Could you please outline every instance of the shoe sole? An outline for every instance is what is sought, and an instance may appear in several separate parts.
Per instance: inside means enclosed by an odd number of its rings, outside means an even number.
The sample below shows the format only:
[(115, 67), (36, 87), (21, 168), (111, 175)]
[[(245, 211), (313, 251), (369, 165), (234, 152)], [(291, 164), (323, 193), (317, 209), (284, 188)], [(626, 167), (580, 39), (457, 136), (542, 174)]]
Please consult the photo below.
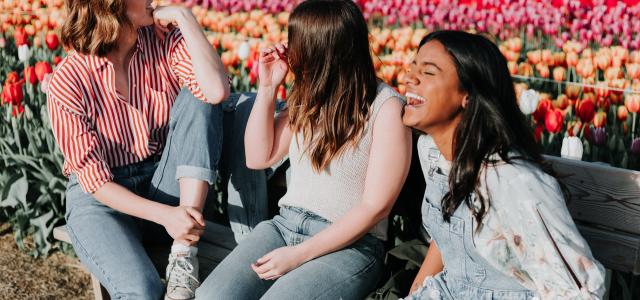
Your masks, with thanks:
[(196, 298), (194, 297), (186, 299), (175, 299), (170, 297), (166, 295), (165, 294), (164, 300), (193, 300)]

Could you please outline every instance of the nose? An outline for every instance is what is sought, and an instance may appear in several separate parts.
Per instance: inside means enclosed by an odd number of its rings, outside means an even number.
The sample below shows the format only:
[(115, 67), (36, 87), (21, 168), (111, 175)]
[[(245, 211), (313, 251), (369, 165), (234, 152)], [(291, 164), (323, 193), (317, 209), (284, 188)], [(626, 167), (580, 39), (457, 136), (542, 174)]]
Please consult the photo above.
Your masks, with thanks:
[(413, 68), (410, 65), (407, 70), (406, 75), (404, 76), (402, 84), (409, 85), (418, 85), (419, 83), (418, 79)]

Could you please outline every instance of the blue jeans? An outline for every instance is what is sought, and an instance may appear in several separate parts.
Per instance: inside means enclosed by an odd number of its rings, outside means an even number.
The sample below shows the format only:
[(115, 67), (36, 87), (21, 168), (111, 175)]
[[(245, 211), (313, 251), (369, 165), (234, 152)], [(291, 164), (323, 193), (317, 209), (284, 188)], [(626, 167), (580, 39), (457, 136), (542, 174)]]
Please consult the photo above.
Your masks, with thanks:
[[(102, 204), (91, 195), (82, 191), (75, 177), (71, 175), (67, 188), (67, 210), (66, 215), (67, 227), (75, 251), (84, 265), (96, 276), (114, 299), (160, 299), (165, 291), (159, 276), (142, 245), (155, 244), (170, 245), (172, 240), (162, 226), (118, 212)], [(207, 104), (196, 99), (186, 90), (182, 90), (171, 109), (168, 138), (161, 157), (154, 157), (142, 162), (112, 169), (114, 181), (141, 196), (151, 200), (174, 206), (179, 205), (179, 185), (177, 179), (183, 177), (200, 179), (211, 183), (215, 182), (218, 163), (222, 148), (223, 132), (223, 119), (227, 125), (224, 130), (235, 134), (225, 134), (226, 138), (237, 139), (235, 135), (240, 131), (234, 128), (232, 112), (223, 113), (221, 105)], [(247, 203), (240, 208), (264, 206), (264, 210), (254, 209), (247, 212), (242, 209), (229, 209), (236, 223), (243, 222), (244, 233), (266, 218), (266, 186), (261, 188), (264, 170), (249, 170), (244, 167), (244, 156), (243, 143), (233, 143), (225, 141), (227, 156), (220, 164), (221, 179), (231, 178), (232, 184), (229, 189), (237, 192), (230, 196), (230, 202)], [(234, 146), (243, 148), (234, 153)], [(242, 125), (242, 119), (238, 119), (237, 125)], [(237, 152), (242, 152), (241, 158)]]
[(202, 284), (196, 292), (196, 299), (348, 299), (363, 299), (376, 285), (382, 273), (383, 267), (383, 245), (380, 240), (370, 235), (365, 236), (346, 248), (309, 261), (274, 281), (261, 280), (249, 266), (259, 258), (277, 248), (300, 244), (329, 226), (330, 222), (301, 208), (281, 208), (280, 214), (271, 220), (260, 223), (217, 267)]

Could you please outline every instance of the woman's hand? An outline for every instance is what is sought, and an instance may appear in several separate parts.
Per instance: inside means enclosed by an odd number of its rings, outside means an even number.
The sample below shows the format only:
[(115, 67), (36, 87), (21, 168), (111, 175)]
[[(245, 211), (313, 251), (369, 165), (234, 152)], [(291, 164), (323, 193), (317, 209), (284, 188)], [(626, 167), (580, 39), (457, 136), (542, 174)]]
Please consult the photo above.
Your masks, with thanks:
[(287, 52), (288, 49), (286, 44), (276, 44), (276, 45), (268, 48), (262, 49), (259, 58), (259, 88), (276, 88), (281, 84), (282, 84), (289, 70)]
[(196, 209), (192, 207), (187, 207), (180, 206), (176, 207), (168, 207), (166, 211), (162, 212), (161, 223), (165, 228), (171, 237), (175, 240), (185, 243), (189, 245), (193, 245), (197, 243), (204, 230), (205, 222), (201, 213)]
[(276, 249), (257, 260), (257, 263), (251, 265), (252, 268), (261, 279), (266, 280), (274, 280), (282, 276), (300, 266), (306, 261), (303, 254), (300, 249), (294, 246), (289, 246)]
[(179, 21), (186, 16), (192, 14), (191, 11), (181, 6), (159, 6), (154, 9), (153, 13), (153, 17), (155, 25), (154, 29), (156, 34), (160, 39), (164, 39), (166, 33), (167, 33), (171, 30), (173, 26), (179, 27)]

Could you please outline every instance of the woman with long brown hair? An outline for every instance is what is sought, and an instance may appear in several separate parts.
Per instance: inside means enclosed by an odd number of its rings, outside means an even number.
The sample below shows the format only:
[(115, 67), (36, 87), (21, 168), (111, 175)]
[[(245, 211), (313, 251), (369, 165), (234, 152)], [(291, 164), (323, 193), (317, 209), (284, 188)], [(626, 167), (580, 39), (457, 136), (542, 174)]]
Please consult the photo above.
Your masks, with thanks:
[(62, 40), (69, 53), (57, 68), (49, 85), (48, 108), (55, 139), (65, 159), (64, 172), (69, 178), (66, 194), (66, 215), (67, 227), (75, 251), (83, 263), (100, 281), (114, 299), (158, 299), (164, 295), (165, 289), (143, 246), (147, 242), (173, 245), (167, 270), (166, 299), (191, 299), (198, 284), (197, 242), (205, 224), (201, 213), (209, 187), (215, 180), (222, 138), (222, 110), (218, 104), (230, 94), (224, 67), (190, 10), (177, 6), (152, 8), (150, 0), (66, 0), (67, 18), (62, 29)]
[(496, 45), (485, 37), (460, 31), (436, 31), (423, 38), (405, 78), (407, 87), (404, 124), (424, 133), (418, 140), (418, 154), (426, 182), (426, 188), (422, 205), (423, 226), (432, 238), (423, 264), (414, 281), (409, 299), (600, 299), (604, 292), (604, 268), (593, 256), (588, 245), (577, 229), (567, 208), (561, 187), (544, 160), (525, 117), (518, 108), (516, 96), (506, 60)]
[[(408, 172), (411, 153), (411, 133), (402, 123), (401, 115), (403, 103), (393, 89), (377, 80), (369, 47), (367, 25), (357, 5), (347, 0), (312, 0), (304, 2), (294, 9), (289, 21), (288, 45), (277, 45), (261, 52), (258, 95), (249, 119), (245, 135), (246, 161), (250, 168), (265, 168), (289, 155), (292, 173), (287, 193), (279, 202), (280, 214), (258, 225), (211, 274), (197, 291), (197, 299), (361, 299), (374, 288), (382, 272), (383, 244), (387, 234), (387, 217), (398, 195)], [(288, 109), (274, 119), (274, 102), (277, 90), (290, 69), (295, 76), (292, 92), (287, 100)]]

